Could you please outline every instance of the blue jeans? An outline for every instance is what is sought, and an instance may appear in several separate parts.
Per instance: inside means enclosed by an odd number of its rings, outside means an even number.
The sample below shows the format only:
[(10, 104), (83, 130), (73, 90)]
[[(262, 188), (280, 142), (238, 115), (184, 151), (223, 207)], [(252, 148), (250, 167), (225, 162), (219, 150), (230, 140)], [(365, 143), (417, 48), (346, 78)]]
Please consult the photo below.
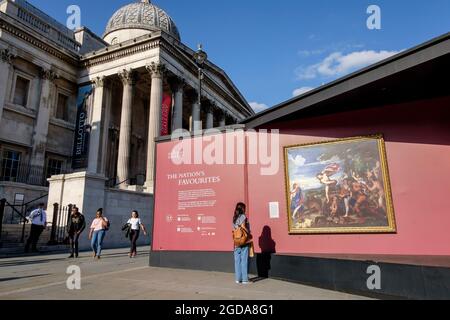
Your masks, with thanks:
[(249, 246), (243, 246), (245, 247), (241, 247), (235, 248), (234, 252), (235, 268), (235, 274), (236, 278), (235, 280), (239, 282), (247, 282), (249, 281), (248, 276), (248, 268), (249, 250)]
[(94, 231), (93, 236), (91, 241), (91, 245), (92, 249), (96, 254), (99, 258), (101, 256), (102, 246), (104, 238), (106, 234), (106, 231), (104, 230)]

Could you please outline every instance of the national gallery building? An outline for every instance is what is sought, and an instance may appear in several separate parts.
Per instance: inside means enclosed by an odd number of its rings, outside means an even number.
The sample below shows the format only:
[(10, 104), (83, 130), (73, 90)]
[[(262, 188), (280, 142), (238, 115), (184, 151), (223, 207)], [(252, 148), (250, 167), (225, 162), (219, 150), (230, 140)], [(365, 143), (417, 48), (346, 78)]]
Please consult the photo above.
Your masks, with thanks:
[[(26, 203), (49, 193), (48, 178), (58, 175), (60, 185), (71, 179), (76, 181), (76, 187), (82, 195), (89, 176), (106, 189), (146, 194), (153, 193), (154, 147), (155, 138), (169, 135), (176, 129), (195, 130), (233, 125), (255, 114), (248, 103), (224, 71), (207, 59), (202, 50), (196, 52), (182, 43), (179, 31), (170, 16), (147, 0), (134, 1), (115, 12), (107, 24), (103, 35), (99, 36), (84, 27), (73, 32), (24, 0), (2, 0), (0, 4), (0, 197), (12, 202), (18, 199)], [(63, 194), (48, 202), (83, 204), (83, 197), (72, 199), (59, 190)]]

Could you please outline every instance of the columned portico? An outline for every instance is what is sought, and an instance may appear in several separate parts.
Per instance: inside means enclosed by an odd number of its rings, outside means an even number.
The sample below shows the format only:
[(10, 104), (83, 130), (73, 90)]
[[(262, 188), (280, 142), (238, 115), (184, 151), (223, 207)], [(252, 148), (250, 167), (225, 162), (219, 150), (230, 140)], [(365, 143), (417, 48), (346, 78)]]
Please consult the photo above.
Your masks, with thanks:
[(119, 187), (125, 189), (128, 187), (130, 177), (129, 170), (132, 128), (132, 112), (133, 98), (136, 81), (136, 75), (135, 70), (129, 69), (122, 71), (118, 74), (123, 84), (123, 95), (120, 130), (119, 147), (118, 156), (117, 175)]
[(161, 111), (163, 95), (163, 75), (166, 67), (163, 64), (154, 62), (150, 65), (146, 66), (147, 71), (151, 74), (151, 87), (150, 102), (149, 125), (147, 152), (146, 180), (145, 185), (147, 192), (152, 193), (154, 186), (154, 173), (155, 139), (160, 136), (161, 120)]

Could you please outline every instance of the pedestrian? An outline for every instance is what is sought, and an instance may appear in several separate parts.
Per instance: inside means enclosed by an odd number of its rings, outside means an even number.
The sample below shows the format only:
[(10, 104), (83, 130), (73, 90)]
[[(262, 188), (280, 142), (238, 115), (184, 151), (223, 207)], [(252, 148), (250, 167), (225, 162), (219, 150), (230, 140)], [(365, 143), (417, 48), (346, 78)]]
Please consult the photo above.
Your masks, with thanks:
[(138, 241), (140, 234), (141, 229), (146, 237), (147, 235), (147, 231), (140, 218), (139, 219), (139, 215), (138, 211), (134, 210), (135, 211), (132, 211), (131, 217), (127, 222), (130, 226), (130, 232), (129, 236), (131, 241), (131, 248), (130, 252), (129, 257), (132, 258), (136, 257), (137, 253), (137, 239)]
[(101, 257), (102, 247), (104, 238), (109, 227), (109, 221), (103, 214), (103, 209), (101, 208), (96, 211), (96, 217), (93, 221), (91, 225), (89, 236), (89, 240), (91, 240), (91, 245), (93, 252), (93, 257), (99, 260)]
[(31, 246), (33, 252), (39, 252), (37, 248), (37, 244), (42, 233), (45, 229), (47, 224), (47, 215), (45, 209), (44, 211), (45, 205), (44, 203), (39, 203), (37, 210), (32, 211), (27, 220), (31, 222), (31, 227), (30, 234), (25, 246), (25, 253), (29, 252)]
[(246, 213), (246, 205), (243, 203), (238, 203), (235, 210), (233, 218), (233, 230), (234, 250), (235, 272), (235, 279), (237, 284), (249, 284), (248, 271), (248, 262), (249, 258), (251, 242), (251, 238), (250, 227)]
[(68, 228), (68, 232), (70, 243), (70, 249), (71, 249), (69, 258), (78, 258), (79, 254), (79, 238), (82, 232), (85, 230), (86, 226), (85, 218), (83, 214), (79, 212), (79, 210), (76, 206), (72, 207), (71, 216), (69, 220)]

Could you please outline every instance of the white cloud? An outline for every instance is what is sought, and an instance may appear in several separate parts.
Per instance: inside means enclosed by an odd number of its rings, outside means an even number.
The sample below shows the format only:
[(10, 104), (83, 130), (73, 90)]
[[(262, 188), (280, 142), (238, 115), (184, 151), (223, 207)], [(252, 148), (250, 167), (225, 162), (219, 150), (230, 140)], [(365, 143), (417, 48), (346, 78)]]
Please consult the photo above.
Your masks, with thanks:
[(259, 113), (269, 108), (266, 104), (255, 102), (250, 102), (249, 104), (256, 113)]
[(299, 96), (314, 89), (313, 87), (300, 87), (302, 88), (295, 89), (293, 92), (293, 97)]
[(320, 76), (325, 77), (341, 76), (356, 70), (370, 65), (390, 57), (400, 52), (398, 51), (390, 51), (382, 50), (380, 51), (368, 50), (356, 51), (345, 55), (341, 52), (335, 52), (326, 57), (324, 60), (319, 63), (306, 67), (301, 67), (296, 70), (296, 73), (299, 80), (313, 79)]
[(295, 166), (300, 167), (305, 165), (306, 161), (306, 159), (300, 155), (295, 156), (295, 158), (291, 155), (289, 155), (289, 159)]

